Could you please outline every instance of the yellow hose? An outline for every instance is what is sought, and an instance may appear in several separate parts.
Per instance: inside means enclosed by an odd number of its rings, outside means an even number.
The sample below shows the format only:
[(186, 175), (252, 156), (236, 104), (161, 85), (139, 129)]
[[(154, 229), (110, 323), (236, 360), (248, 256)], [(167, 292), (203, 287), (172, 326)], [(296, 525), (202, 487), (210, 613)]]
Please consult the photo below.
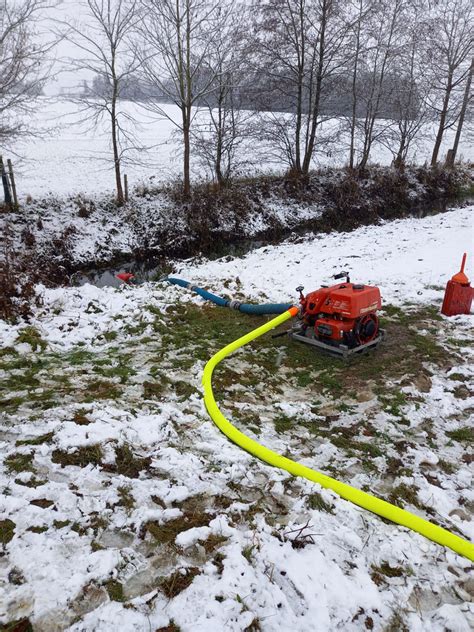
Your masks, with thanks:
[(299, 476), (319, 484), (325, 488), (331, 489), (344, 499), (385, 518), (419, 533), (432, 541), (447, 547), (474, 562), (474, 545), (449, 531), (394, 505), (280, 455), (253, 440), (234, 427), (224, 416), (219, 409), (215, 400), (212, 387), (212, 377), (214, 369), (221, 361), (231, 353), (298, 314), (298, 308), (292, 307), (287, 311), (231, 343), (216, 353), (207, 363), (204, 369), (202, 381), (204, 392), (204, 401), (209, 414), (220, 430), (233, 442), (255, 456), (271, 465), (285, 470), (295, 476)]

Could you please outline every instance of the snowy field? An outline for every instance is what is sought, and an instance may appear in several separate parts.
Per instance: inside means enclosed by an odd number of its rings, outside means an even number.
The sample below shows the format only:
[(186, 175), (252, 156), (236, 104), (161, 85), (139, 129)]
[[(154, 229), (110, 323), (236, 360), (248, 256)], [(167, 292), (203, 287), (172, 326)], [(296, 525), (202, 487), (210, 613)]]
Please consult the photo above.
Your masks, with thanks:
[[(317, 632), (348, 631), (467, 632), (474, 627), (473, 563), (404, 528), (385, 522), (309, 482), (268, 467), (225, 440), (204, 410), (200, 384), (203, 365), (213, 352), (262, 321), (203, 303), (184, 289), (149, 283), (137, 287), (40, 289), (44, 301), (29, 324), (0, 325), (0, 404), (3, 409), (0, 430), (0, 533), (4, 552), (0, 559), (0, 623), (29, 619), (36, 631), (101, 632), (159, 630), (171, 632)], [(387, 341), (376, 353), (347, 366), (282, 338), (267, 338), (239, 353), (215, 373), (215, 389), (224, 412), (249, 435), (277, 451), (409, 509), (473, 541), (474, 537), (473, 440), (474, 380), (472, 316), (440, 317), (439, 310), (445, 283), (458, 268), (462, 253), (472, 245), (474, 206), (422, 219), (408, 219), (256, 250), (245, 257), (200, 263), (180, 262), (177, 272), (184, 278), (241, 299), (295, 300), (299, 283), (309, 291), (342, 269), (350, 270), (353, 280), (381, 286)], [(468, 274), (474, 276), (471, 256)]]
[[(81, 192), (87, 195), (110, 193), (115, 188), (110, 163), (103, 159), (111, 156), (106, 126), (93, 129), (83, 122), (76, 103), (55, 97), (41, 99), (41, 107), (32, 123), (36, 130), (43, 130), (40, 134), (30, 140), (18, 144), (11, 155), (5, 155), (12, 158), (16, 168), (19, 197), (23, 200), (29, 195), (38, 198), (50, 194), (64, 196)], [(130, 152), (127, 156), (129, 163), (123, 169), (128, 175), (131, 188), (143, 183), (150, 184), (171, 179), (181, 174), (181, 161), (179, 137), (175, 135), (176, 126), (167, 118), (157, 120), (138, 105), (126, 103), (123, 109), (139, 123), (134, 131), (138, 147), (149, 149)], [(280, 161), (268, 161), (268, 152), (264, 146), (253, 141), (251, 147), (242, 147), (242, 156), (249, 160), (249, 165), (243, 174), (252, 175), (266, 171), (278, 172), (285, 168)], [(347, 161), (347, 150), (342, 153), (334, 152), (329, 156), (324, 153), (316, 153), (313, 166), (341, 166)], [(387, 148), (379, 147), (374, 149), (370, 162), (390, 165), (392, 157)], [(409, 158), (421, 164), (429, 159), (431, 146), (422, 143)], [(460, 144), (459, 156), (468, 161), (474, 161), (474, 147), (467, 141)], [(179, 109), (172, 105), (162, 106), (172, 120), (179, 120)], [(192, 165), (193, 177), (198, 178), (204, 174), (201, 166), (194, 161)], [(452, 141), (452, 134), (448, 132), (440, 155), (444, 154)], [(340, 146), (344, 147), (344, 139), (340, 140)]]

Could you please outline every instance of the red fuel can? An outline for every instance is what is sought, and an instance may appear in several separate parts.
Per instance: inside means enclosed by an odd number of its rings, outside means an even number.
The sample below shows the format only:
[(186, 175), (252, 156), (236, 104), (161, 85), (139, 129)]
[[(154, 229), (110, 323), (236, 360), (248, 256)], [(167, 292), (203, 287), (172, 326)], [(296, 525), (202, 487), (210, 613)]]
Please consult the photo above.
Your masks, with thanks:
[(469, 280), (464, 271), (467, 255), (465, 252), (462, 259), (461, 270), (449, 280), (446, 287), (445, 294), (441, 311), (445, 316), (452, 316), (462, 314), (470, 314), (471, 307), (474, 295), (474, 288), (471, 287)]

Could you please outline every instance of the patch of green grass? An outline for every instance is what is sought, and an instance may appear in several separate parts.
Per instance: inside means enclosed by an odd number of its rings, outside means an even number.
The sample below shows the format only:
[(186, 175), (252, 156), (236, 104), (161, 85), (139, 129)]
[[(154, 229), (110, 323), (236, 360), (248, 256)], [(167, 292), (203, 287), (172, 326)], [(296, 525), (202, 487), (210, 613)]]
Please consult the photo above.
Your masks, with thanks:
[(412, 336), (412, 343), (415, 348), (415, 351), (419, 353), (430, 361), (437, 362), (446, 356), (446, 351), (442, 346), (438, 344), (434, 336), (429, 336), (417, 333)]
[(94, 552), (100, 551), (105, 549), (105, 547), (98, 542), (94, 540), (90, 543), (91, 549)]
[(89, 515), (89, 528), (91, 528), (96, 535), (98, 531), (103, 530), (107, 528), (109, 524), (109, 520), (103, 515), (96, 512)]
[(334, 510), (332, 505), (324, 500), (320, 492), (313, 492), (308, 498), (307, 504), (311, 509), (333, 514)]
[(323, 392), (327, 392), (337, 397), (342, 390), (343, 386), (340, 378), (334, 375), (328, 371), (322, 371), (317, 377), (315, 381), (317, 385)]
[(0, 358), (2, 358), (6, 356), (11, 356), (18, 357), (19, 353), (18, 352), (15, 348), (10, 346), (7, 346), (0, 349)]
[(31, 347), (34, 352), (38, 350), (43, 351), (46, 349), (47, 345), (46, 341), (43, 340), (39, 331), (35, 327), (31, 326), (25, 326), (19, 333), (16, 339), (15, 343), (28, 343)]
[(24, 481), (20, 479), (19, 478), (14, 480), (15, 484), (23, 486), (32, 488), (36, 488), (40, 486), (44, 485), (49, 481), (45, 480), (38, 479), (34, 476), (31, 477), (31, 478), (26, 481)]
[(28, 398), (23, 396), (13, 396), (8, 398), (0, 400), (0, 409), (6, 412), (14, 412), (18, 410), (24, 403), (28, 402)]
[(404, 504), (408, 504), (418, 508), (424, 510), (425, 508), (419, 499), (417, 494), (418, 488), (414, 485), (410, 485), (402, 483), (390, 491), (389, 498), (389, 502), (404, 509)]
[(407, 400), (406, 396), (402, 391), (398, 390), (398, 391), (387, 392), (386, 394), (379, 394), (378, 398), (382, 405), (384, 411), (396, 417), (402, 417), (403, 415), (401, 408), (407, 404)]
[(224, 570), (224, 561), (226, 556), (222, 553), (221, 552), (217, 552), (214, 556), (212, 560), (213, 565), (216, 566), (219, 575), (221, 576)]
[(413, 473), (411, 469), (405, 465), (401, 459), (397, 457), (388, 457), (387, 460), (386, 470), (386, 474), (391, 475), (396, 477), (404, 475), (409, 476)]
[(313, 376), (311, 371), (302, 371), (297, 374), (297, 382), (298, 386), (304, 388), (308, 386), (314, 382), (314, 376)]
[(42, 526), (31, 526), (27, 528), (27, 531), (39, 534), (46, 532), (48, 530), (48, 526), (44, 525), (40, 525)]
[(129, 336), (138, 336), (144, 333), (150, 323), (142, 319), (134, 324), (127, 324), (123, 327), (122, 331)]
[(336, 406), (338, 411), (343, 413), (348, 412), (353, 412), (355, 408), (353, 405), (350, 405), (344, 402), (342, 402)]
[(445, 434), (451, 439), (458, 442), (474, 443), (474, 428), (467, 426), (451, 431), (446, 431)]
[(1, 384), (2, 388), (8, 389), (23, 390), (32, 389), (36, 388), (40, 386), (40, 380), (36, 376), (36, 371), (30, 368), (21, 375), (10, 375), (6, 380), (2, 380)]
[(54, 436), (54, 432), (50, 432), (43, 435), (38, 436), (32, 439), (20, 440), (16, 441), (15, 445), (17, 446), (30, 445), (35, 446), (40, 445), (51, 442)]
[[(224, 544), (229, 539), (224, 536), (215, 534), (210, 534), (207, 539), (202, 542), (202, 545), (206, 552), (207, 553), (211, 553), (216, 549)], [(219, 554), (216, 554), (215, 559)], [(224, 559), (224, 556), (221, 558)]]
[(354, 451), (360, 452), (373, 458), (382, 456), (383, 452), (379, 447), (372, 442), (364, 442), (353, 438), (353, 437), (341, 434), (332, 434), (337, 429), (333, 429), (329, 435), (330, 442), (337, 447), (345, 451), (350, 456), (354, 456)]
[(120, 499), (118, 504), (122, 506), (129, 512), (135, 507), (135, 500), (131, 492), (131, 487), (125, 486), (121, 486), (117, 488), (117, 493)]
[(108, 594), (111, 601), (123, 602), (126, 600), (124, 596), (123, 587), (122, 583), (121, 583), (116, 580), (111, 579), (104, 584)]
[(287, 432), (293, 427), (294, 423), (294, 419), (291, 418), (285, 415), (281, 414), (276, 417), (273, 421), (276, 433), (281, 434)]
[(449, 344), (455, 347), (472, 347), (474, 343), (474, 339), (468, 339), (452, 338), (448, 338), (447, 341)]
[(130, 364), (125, 362), (120, 357), (119, 362), (116, 366), (105, 368), (101, 366), (94, 366), (94, 372), (108, 378), (113, 378), (117, 377), (120, 379), (120, 383), (124, 384), (128, 381), (130, 377), (136, 375), (136, 371)]
[(129, 444), (126, 443), (115, 448), (115, 464), (110, 464), (108, 463), (103, 465), (103, 470), (125, 476), (129, 478), (138, 478), (141, 471), (149, 468), (151, 464), (151, 457), (139, 457), (135, 456)]
[(13, 356), (13, 359), (6, 361), (0, 362), (0, 369), (1, 369), (7, 372), (21, 369), (30, 368), (35, 364), (31, 362), (31, 356), (23, 355), (25, 356), (18, 356)]
[(395, 611), (392, 615), (388, 621), (386, 626), (382, 632), (410, 632), (410, 631), (402, 615), (399, 611)]
[(389, 304), (384, 304), (382, 310), (384, 312), (385, 316), (402, 324), (407, 326), (412, 325), (416, 325), (421, 321), (433, 321), (442, 322), (443, 318), (436, 306), (428, 305), (421, 307), (414, 308), (410, 306), (404, 306), (402, 307)]
[(172, 599), (189, 587), (196, 576), (200, 574), (200, 570), (196, 567), (186, 567), (188, 568), (179, 569), (169, 576), (161, 580), (159, 584), (161, 590), (168, 599)]
[(40, 499), (35, 499), (30, 501), (30, 504), (41, 508), (46, 509), (51, 507), (54, 505), (54, 501), (46, 499), (47, 498), (42, 498)]
[(89, 425), (92, 421), (86, 416), (87, 410), (79, 409), (74, 412), (72, 420), (78, 425)]
[(373, 582), (378, 586), (380, 586), (387, 583), (385, 578), (393, 578), (404, 577), (413, 575), (412, 569), (405, 567), (400, 566), (396, 566), (392, 567), (387, 561), (383, 561), (379, 566), (375, 565), (372, 565), (371, 577)]
[(8, 471), (17, 473), (27, 471), (34, 471), (33, 462), (33, 458), (34, 458), (32, 454), (26, 454), (17, 453), (9, 455), (5, 458), (4, 463)]
[(194, 394), (198, 394), (199, 390), (191, 384), (182, 380), (171, 382), (171, 386), (178, 396), (187, 399)]
[(92, 402), (99, 399), (117, 399), (120, 395), (120, 391), (118, 385), (114, 383), (102, 380), (91, 380), (85, 389), (83, 401), (86, 402)]
[(0, 520), (0, 543), (4, 546), (11, 541), (14, 535), (16, 525), (13, 521), (9, 519)]
[(438, 466), (447, 474), (453, 474), (456, 470), (457, 469), (456, 465), (447, 461), (441, 458), (438, 462)]
[(401, 308), (401, 307), (389, 304), (384, 304), (382, 310), (387, 318), (394, 318), (399, 321), (404, 319), (406, 316), (406, 311)]
[(81, 349), (78, 349), (66, 355), (64, 358), (65, 363), (74, 366), (88, 364), (92, 363), (96, 355), (95, 353)]
[(450, 380), (455, 381), (461, 381), (463, 382), (468, 380), (466, 379), (468, 379), (466, 375), (461, 373), (453, 373), (448, 376), (449, 381)]
[(15, 412), (22, 406), (27, 404), (31, 407), (33, 403), (35, 408), (44, 410), (55, 406), (59, 395), (61, 394), (57, 388), (50, 388), (46, 389), (30, 390), (26, 395), (16, 395), (0, 401), (0, 407), (6, 412)]
[(118, 332), (116, 331), (112, 331), (108, 332), (105, 332), (98, 337), (103, 337), (107, 342), (111, 342), (117, 339), (118, 335)]
[(246, 545), (242, 550), (242, 555), (247, 561), (250, 565), (252, 563), (253, 553), (255, 546), (253, 545)]
[(168, 383), (163, 381), (159, 382), (153, 382), (145, 381), (143, 384), (143, 395), (145, 399), (149, 399), (162, 397), (166, 389), (166, 384)]
[(159, 544), (165, 544), (173, 542), (179, 533), (195, 527), (207, 526), (211, 520), (215, 517), (214, 514), (208, 513), (201, 510), (192, 510), (184, 513), (182, 516), (160, 524), (154, 521), (149, 521), (145, 526), (146, 531), (150, 533)]
[(72, 465), (75, 466), (84, 467), (90, 464), (97, 466), (102, 465), (103, 453), (100, 444), (95, 444), (87, 446), (82, 446), (70, 452), (58, 449), (54, 450), (52, 454), (52, 459), (53, 463), (59, 464), (63, 467)]

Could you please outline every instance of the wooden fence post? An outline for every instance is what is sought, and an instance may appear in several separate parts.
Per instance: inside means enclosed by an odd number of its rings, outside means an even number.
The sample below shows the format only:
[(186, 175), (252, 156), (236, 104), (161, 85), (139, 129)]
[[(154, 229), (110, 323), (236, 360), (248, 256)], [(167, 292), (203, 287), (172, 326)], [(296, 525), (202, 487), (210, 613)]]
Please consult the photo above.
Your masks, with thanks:
[(16, 208), (18, 208), (18, 202), (16, 186), (13, 168), (11, 159), (8, 159), (7, 161), (9, 173), (11, 187), (13, 195), (13, 199), (15, 207)]
[(130, 201), (129, 200), (128, 187), (128, 179), (127, 174), (124, 174), (124, 197), (126, 202)]
[(12, 205), (12, 200), (11, 196), (10, 187), (7, 174), (3, 162), (3, 158), (0, 154), (0, 175), (2, 182), (4, 191), (4, 195), (5, 205), (10, 209)]

